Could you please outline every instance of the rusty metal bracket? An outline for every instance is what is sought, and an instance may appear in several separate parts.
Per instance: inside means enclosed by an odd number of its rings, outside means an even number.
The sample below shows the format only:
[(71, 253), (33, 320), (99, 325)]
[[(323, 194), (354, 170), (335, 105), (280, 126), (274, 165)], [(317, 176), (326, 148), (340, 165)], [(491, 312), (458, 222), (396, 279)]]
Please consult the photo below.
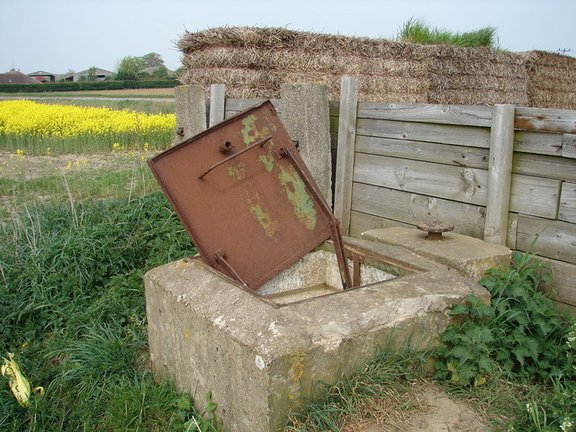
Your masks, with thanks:
[[(209, 173), (220, 166), (225, 164), (229, 162), (242, 154), (247, 152), (257, 147), (261, 147), (273, 138), (270, 136), (262, 139), (233, 154), (230, 156), (216, 163), (211, 166), (197, 178), (201, 179)], [(231, 148), (231, 144), (225, 147), (227, 148)]]
[(227, 255), (225, 251), (221, 249), (214, 254), (214, 259), (226, 267), (227, 270), (231, 272), (231, 273), (236, 279), (238, 281), (243, 285), (248, 288), (248, 285), (229, 263), (227, 260)]

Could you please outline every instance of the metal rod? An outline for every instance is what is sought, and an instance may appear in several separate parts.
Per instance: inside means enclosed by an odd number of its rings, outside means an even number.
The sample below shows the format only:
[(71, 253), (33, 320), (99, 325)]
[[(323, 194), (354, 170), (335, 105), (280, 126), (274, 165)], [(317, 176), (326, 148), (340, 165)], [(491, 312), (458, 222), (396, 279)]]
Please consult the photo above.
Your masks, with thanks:
[(308, 175), (291, 153), (285, 147), (280, 148), (278, 153), (280, 157), (288, 157), (297, 171), (310, 192), (314, 195), (320, 207), (330, 220), (330, 225), (332, 232), (332, 238), (334, 242), (337, 260), (342, 281), (343, 289), (347, 289), (353, 286), (347, 262), (344, 251), (344, 247), (340, 230), (339, 223), (331, 211), (322, 194), (314, 182), (310, 179)]
[(250, 150), (251, 150), (259, 146), (262, 146), (272, 139), (272, 135), (258, 141), (222, 160), (214, 164), (208, 168), (205, 172), (201, 174), (198, 178), (201, 179), (209, 173), (218, 167), (229, 162), (231, 160)]
[(235, 279), (243, 285), (249, 288), (248, 284), (243, 280), (240, 276), (228, 262), (226, 258), (225, 257), (226, 253), (220, 250), (219, 251), (215, 253), (214, 258), (215, 258), (217, 262), (219, 262), (233, 275)]
[(359, 254), (352, 253), (353, 263), (353, 287), (357, 287), (361, 285), (361, 268), (362, 258)]

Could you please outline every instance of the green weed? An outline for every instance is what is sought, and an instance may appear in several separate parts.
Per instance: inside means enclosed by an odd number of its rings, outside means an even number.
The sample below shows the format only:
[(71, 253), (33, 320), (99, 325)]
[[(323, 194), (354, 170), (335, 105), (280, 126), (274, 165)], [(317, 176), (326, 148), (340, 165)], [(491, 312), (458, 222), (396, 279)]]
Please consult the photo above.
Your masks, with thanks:
[[(455, 306), (451, 312), (458, 320), (448, 328), (441, 338), (443, 345), (437, 350), (436, 377), (441, 380), (449, 380), (452, 384), (478, 387), (491, 382), (519, 383), (520, 389), (514, 397), (518, 402), (512, 412), (516, 412), (509, 430), (566, 431), (572, 430), (576, 419), (576, 323), (574, 319), (558, 311), (553, 302), (540, 288), (551, 281), (550, 269), (529, 254), (514, 252), (510, 269), (490, 269), (480, 281), (490, 292), (492, 297), (490, 305), (483, 304), (478, 298), (470, 297), (468, 304)], [(528, 392), (530, 388), (540, 389), (538, 393)]]
[(571, 321), (558, 311), (551, 299), (538, 289), (540, 285), (550, 282), (551, 274), (547, 268), (527, 254), (515, 252), (512, 258), (512, 267), (508, 270), (490, 269), (480, 282), (490, 291), (492, 299), (489, 307), (476, 298), (470, 297), (468, 305), (457, 305), (452, 311), (453, 316), (459, 317), (458, 323), (449, 327), (442, 337), (443, 347), (439, 350), (438, 377), (450, 377), (455, 384), (482, 384), (497, 367), (514, 379), (545, 381), (551, 377), (575, 376), (571, 366), (571, 361), (566, 354), (566, 341)]

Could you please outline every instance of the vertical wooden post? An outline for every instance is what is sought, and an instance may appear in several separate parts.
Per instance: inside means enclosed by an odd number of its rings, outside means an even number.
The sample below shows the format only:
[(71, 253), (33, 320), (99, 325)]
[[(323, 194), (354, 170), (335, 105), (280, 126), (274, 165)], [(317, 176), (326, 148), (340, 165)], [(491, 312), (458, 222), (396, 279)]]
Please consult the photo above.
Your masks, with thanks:
[(335, 189), (334, 212), (336, 217), (340, 222), (342, 234), (347, 236), (350, 226), (353, 177), (356, 132), (358, 79), (346, 76), (341, 79), (341, 97), (340, 101), (338, 135), (337, 157), (335, 179)]
[(512, 174), (512, 166), (514, 139), (514, 124), (515, 106), (510, 104), (497, 104), (492, 117), (490, 141), (490, 150), (488, 174), (488, 184), (486, 217), (484, 231), (484, 238), (486, 242), (505, 245), (507, 241), (508, 219)]
[(209, 128), (220, 122), (224, 120), (225, 114), (225, 85), (221, 84), (212, 84), (210, 90), (210, 103), (209, 124)]
[(190, 138), (200, 132), (206, 129), (206, 106), (205, 93), (203, 88), (199, 86), (190, 86), (184, 85), (175, 87), (175, 96), (176, 134), (176, 141), (180, 142)]

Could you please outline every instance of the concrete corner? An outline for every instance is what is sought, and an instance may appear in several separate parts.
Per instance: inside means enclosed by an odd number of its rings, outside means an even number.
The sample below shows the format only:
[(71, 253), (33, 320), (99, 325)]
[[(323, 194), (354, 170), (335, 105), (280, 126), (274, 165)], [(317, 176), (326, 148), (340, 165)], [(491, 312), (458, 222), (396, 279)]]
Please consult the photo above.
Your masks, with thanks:
[(480, 279), (485, 271), (490, 268), (509, 265), (511, 254), (511, 250), (501, 245), (487, 243), (479, 239), (454, 233), (445, 233), (440, 240), (426, 240), (426, 233), (413, 228), (394, 227), (370, 230), (362, 233), (362, 238), (379, 243), (401, 246), (422, 256), (443, 264), (456, 270), (464, 276), (476, 281)]

